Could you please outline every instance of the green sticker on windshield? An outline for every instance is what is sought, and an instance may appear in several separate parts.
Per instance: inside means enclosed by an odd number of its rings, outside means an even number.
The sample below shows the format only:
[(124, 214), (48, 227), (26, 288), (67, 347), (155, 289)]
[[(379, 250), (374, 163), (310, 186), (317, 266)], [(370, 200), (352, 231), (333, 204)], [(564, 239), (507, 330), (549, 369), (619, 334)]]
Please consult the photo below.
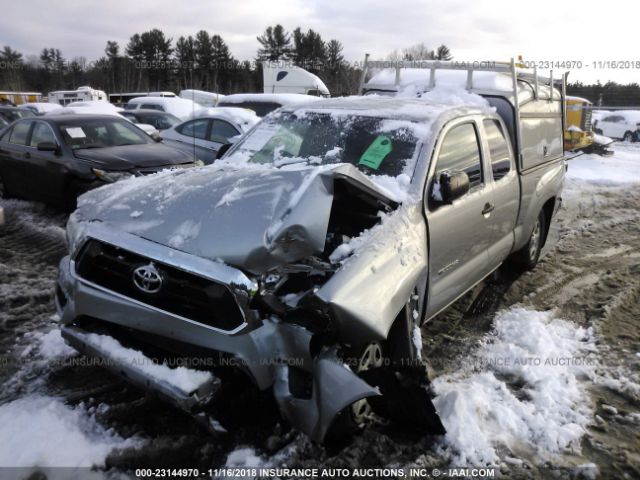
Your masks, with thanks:
[(391, 140), (387, 137), (382, 135), (376, 138), (362, 155), (358, 161), (358, 165), (363, 165), (373, 169), (377, 170), (384, 159), (392, 150)]

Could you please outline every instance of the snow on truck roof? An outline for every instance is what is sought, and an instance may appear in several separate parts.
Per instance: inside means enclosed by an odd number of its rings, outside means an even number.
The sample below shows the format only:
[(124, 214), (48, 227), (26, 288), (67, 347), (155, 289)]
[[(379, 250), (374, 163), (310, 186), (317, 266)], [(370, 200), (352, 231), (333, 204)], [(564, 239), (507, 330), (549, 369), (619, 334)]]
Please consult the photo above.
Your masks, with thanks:
[[(396, 69), (386, 69), (378, 70), (364, 86), (364, 90), (375, 91), (401, 91), (412, 88), (416, 91), (422, 91), (427, 90), (430, 83), (431, 70), (427, 68), (401, 68), (399, 74), (399, 83), (396, 85)], [(513, 96), (513, 76), (509, 73), (492, 71), (474, 70), (472, 78), (473, 91), (488, 92), (499, 92), (500, 96), (509, 97)], [(468, 78), (468, 70), (456, 70), (434, 69), (434, 76), (435, 87), (466, 89)], [(533, 98), (534, 88), (532, 81), (518, 78), (518, 96), (521, 102)], [(548, 99), (550, 88), (545, 84), (541, 76), (538, 87), (538, 92)], [(554, 97), (560, 98), (560, 92), (554, 88)], [(517, 69), (518, 74), (528, 74), (527, 70)]]
[(375, 116), (423, 121), (431, 121), (445, 113), (457, 112), (462, 113), (490, 113), (494, 111), (487, 101), (478, 95), (470, 93), (462, 89), (452, 89), (438, 88), (417, 98), (413, 96), (400, 96), (390, 97), (374, 95), (331, 98), (309, 103), (283, 107), (283, 111), (300, 112), (327, 112), (342, 115), (352, 113), (356, 115)]

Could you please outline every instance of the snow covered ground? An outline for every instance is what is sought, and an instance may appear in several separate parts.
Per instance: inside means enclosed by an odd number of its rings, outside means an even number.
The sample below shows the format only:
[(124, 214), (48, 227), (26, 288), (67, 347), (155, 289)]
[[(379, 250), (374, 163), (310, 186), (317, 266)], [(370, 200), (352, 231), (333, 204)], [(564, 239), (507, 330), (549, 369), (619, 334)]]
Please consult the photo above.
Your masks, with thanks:
[(11, 222), (0, 230), (0, 264), (1, 324), (9, 335), (0, 334), (0, 343), (18, 364), (0, 373), (0, 466), (118, 466), (123, 469), (151, 462), (156, 466), (310, 466), (343, 467), (496, 465), (505, 476), (545, 477), (551, 469), (560, 477), (590, 478), (615, 472), (632, 479), (640, 474), (638, 430), (640, 426), (640, 339), (638, 325), (640, 289), (640, 145), (617, 144), (614, 157), (581, 156), (569, 161), (563, 208), (554, 224), (554, 241), (537, 270), (516, 278), (507, 274), (483, 287), (478, 297), (488, 294), (479, 313), (467, 314), (475, 297), (462, 300), (422, 330), (425, 352), (439, 375), (434, 382), (435, 402), (448, 433), (442, 438), (415, 438), (381, 424), (372, 425), (336, 456), (277, 425), (259, 437), (245, 426), (224, 438), (211, 438), (170, 407), (152, 402), (100, 371), (64, 365), (76, 356), (52, 327), (51, 287), (57, 260), (64, 250), (63, 218), (28, 202), (2, 201)]

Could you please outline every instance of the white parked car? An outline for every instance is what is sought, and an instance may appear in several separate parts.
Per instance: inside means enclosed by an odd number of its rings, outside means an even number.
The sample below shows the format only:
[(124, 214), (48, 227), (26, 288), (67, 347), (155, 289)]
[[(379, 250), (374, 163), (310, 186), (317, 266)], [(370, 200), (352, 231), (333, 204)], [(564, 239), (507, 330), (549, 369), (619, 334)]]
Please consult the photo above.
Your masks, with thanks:
[(151, 109), (170, 113), (179, 118), (185, 120), (192, 116), (194, 112), (203, 108), (200, 104), (189, 99), (174, 97), (150, 97), (146, 96), (129, 100), (125, 107), (126, 110), (147, 109)]
[(214, 163), (222, 147), (236, 142), (242, 135), (253, 127), (260, 119), (254, 112), (246, 109), (233, 107), (219, 108), (214, 107), (200, 110), (194, 113), (193, 118), (159, 133), (165, 143), (193, 155), (206, 164)]
[(593, 125), (595, 133), (616, 139), (621, 139), (625, 141), (637, 141), (640, 134), (640, 111), (636, 110), (622, 110), (618, 111), (610, 111), (594, 113)]
[(32, 111), (35, 115), (43, 115), (47, 113), (62, 109), (63, 108), (61, 105), (52, 103), (44, 102), (30, 102), (19, 105), (18, 108)]

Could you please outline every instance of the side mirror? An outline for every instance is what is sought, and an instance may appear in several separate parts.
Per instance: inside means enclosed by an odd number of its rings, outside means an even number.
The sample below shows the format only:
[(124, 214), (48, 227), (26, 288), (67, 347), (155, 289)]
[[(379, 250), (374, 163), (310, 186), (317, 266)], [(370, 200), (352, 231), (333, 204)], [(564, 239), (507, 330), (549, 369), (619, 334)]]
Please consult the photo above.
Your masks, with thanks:
[(440, 191), (443, 203), (450, 204), (464, 195), (470, 190), (470, 183), (468, 175), (463, 171), (442, 172), (439, 179)]
[(59, 152), (59, 148), (57, 144), (53, 142), (42, 142), (37, 144), (37, 150), (42, 151), (48, 151), (57, 153)]
[(225, 143), (227, 144), (223, 144), (218, 150), (216, 154), (216, 160), (222, 158), (230, 148), (233, 145), (230, 143)]

